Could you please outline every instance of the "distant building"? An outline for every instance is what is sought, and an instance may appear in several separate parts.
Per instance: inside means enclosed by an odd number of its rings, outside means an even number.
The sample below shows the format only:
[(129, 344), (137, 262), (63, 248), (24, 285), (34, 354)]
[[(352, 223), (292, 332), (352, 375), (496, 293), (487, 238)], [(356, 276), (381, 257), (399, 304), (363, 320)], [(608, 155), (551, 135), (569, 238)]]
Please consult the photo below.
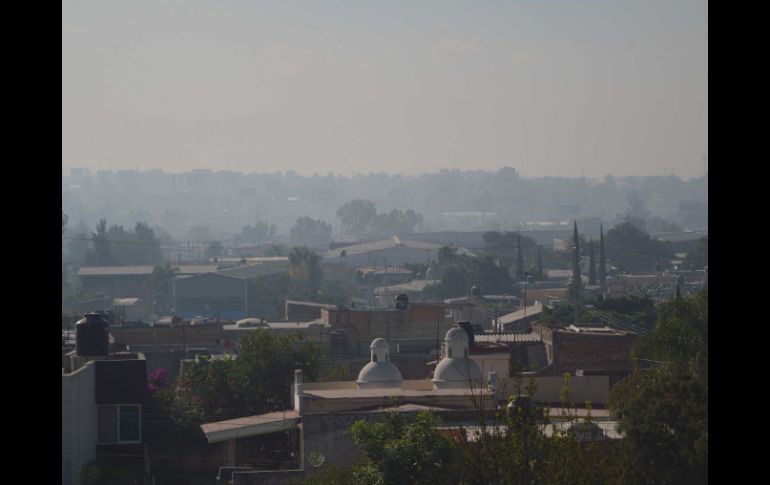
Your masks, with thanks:
[(237, 320), (249, 317), (270, 316), (274, 311), (271, 302), (265, 299), (265, 288), (270, 288), (270, 281), (288, 275), (288, 264), (280, 263), (264, 263), (219, 270), (186, 277), (178, 277), (173, 280), (173, 300), (176, 315), (189, 319), (199, 316), (216, 319), (229, 320)]
[(401, 266), (388, 265), (389, 266), (366, 266), (356, 268), (357, 276), (363, 281), (367, 283), (374, 283), (389, 284), (406, 282), (414, 277), (414, 272)]
[[(395, 235), (394, 237), (382, 240), (330, 249), (324, 257), (324, 263), (338, 263), (353, 267), (374, 266), (402, 266), (407, 263), (419, 263), (428, 264), (432, 261), (438, 261), (438, 251), (445, 245), (426, 242), (403, 239)], [(475, 255), (470, 251), (461, 247), (456, 250), (461, 254)]]
[(486, 315), (473, 311), (474, 304), (453, 304), (429, 302), (409, 302), (407, 309), (365, 309), (341, 307), (334, 309), (322, 308), (322, 321), (345, 335), (350, 357), (362, 356), (368, 354), (368, 343), (377, 336), (383, 336), (394, 346), (404, 345), (416, 350), (421, 348), (428, 352), (437, 347), (438, 335), (442, 335), (459, 320), (470, 320), (469, 316), (478, 317), (473, 323), (481, 324), (488, 328), (491, 321)]
[[(154, 266), (147, 265), (143, 266), (82, 266), (77, 273), (81, 283), (81, 287), (84, 293), (105, 293), (111, 297), (122, 298), (149, 297), (146, 286), (147, 281), (153, 272)], [(217, 265), (178, 265), (177, 276), (189, 276), (216, 271)]]
[(566, 372), (574, 375), (576, 371), (590, 371), (613, 372), (628, 371), (632, 368), (631, 349), (638, 336), (630, 333), (618, 331), (608, 327), (582, 326), (571, 325), (565, 328), (553, 328), (538, 324), (533, 324), (533, 333), (540, 334), (546, 351), (548, 367), (540, 373), (559, 376)]

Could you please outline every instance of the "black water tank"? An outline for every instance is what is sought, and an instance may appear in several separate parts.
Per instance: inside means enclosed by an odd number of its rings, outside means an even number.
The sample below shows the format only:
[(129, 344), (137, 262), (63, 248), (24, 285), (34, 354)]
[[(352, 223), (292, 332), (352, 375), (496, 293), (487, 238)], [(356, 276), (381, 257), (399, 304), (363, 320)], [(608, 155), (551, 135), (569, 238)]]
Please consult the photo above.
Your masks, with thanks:
[(101, 356), (109, 354), (109, 346), (108, 323), (105, 319), (103, 313), (91, 313), (85, 314), (83, 318), (76, 323), (76, 354), (79, 356)]
[(473, 327), (469, 321), (462, 321), (457, 323), (457, 325), (464, 329), (468, 335), (468, 339), (469, 345), (474, 345), (475, 339), (474, 335), (475, 333)]
[(395, 298), (395, 303), (396, 309), (402, 310), (406, 310), (408, 308), (409, 300), (408, 295), (406, 294), (398, 294)]
[(473, 298), (481, 298), (482, 295), (479, 287), (474, 285), (471, 289), (470, 291), (472, 299)]

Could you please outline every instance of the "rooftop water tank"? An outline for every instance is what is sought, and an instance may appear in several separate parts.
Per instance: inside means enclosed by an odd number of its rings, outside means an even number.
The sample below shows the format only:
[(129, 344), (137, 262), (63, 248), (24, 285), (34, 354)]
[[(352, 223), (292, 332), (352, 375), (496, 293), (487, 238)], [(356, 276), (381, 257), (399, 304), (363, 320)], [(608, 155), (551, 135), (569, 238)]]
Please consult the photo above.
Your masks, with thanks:
[(76, 355), (81, 356), (103, 356), (109, 354), (109, 345), (108, 322), (104, 317), (103, 313), (94, 312), (85, 314), (75, 325), (76, 333)]

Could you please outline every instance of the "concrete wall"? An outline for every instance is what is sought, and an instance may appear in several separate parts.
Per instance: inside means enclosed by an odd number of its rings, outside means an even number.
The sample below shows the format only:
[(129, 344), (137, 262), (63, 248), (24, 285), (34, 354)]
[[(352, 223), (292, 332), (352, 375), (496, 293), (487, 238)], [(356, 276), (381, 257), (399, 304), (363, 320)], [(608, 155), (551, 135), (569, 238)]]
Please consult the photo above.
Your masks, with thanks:
[(508, 377), (510, 368), (510, 353), (499, 353), (497, 354), (471, 354), (470, 358), (479, 365), (482, 371), (482, 376), (486, 379), (490, 371), (496, 372), (498, 378)]
[(192, 318), (199, 315), (209, 317), (218, 317), (228, 319), (243, 318), (245, 310), (246, 288), (246, 281), (213, 273), (206, 273), (173, 281), (174, 288), (172, 292), (176, 314), (185, 318)]
[(155, 345), (186, 344), (190, 346), (194, 345), (217, 344), (222, 338), (222, 325), (193, 326), (187, 325), (183, 327), (160, 328), (156, 327), (146, 328), (136, 328), (108, 327), (109, 332), (115, 344), (136, 345)]
[(97, 409), (95, 401), (95, 368), (92, 362), (71, 373), (62, 375), (62, 485), (71, 485), (75, 483), (77, 474), (84, 463), (94, 459), (96, 450), (97, 430)]
[[(569, 380), (570, 399), (577, 404), (582, 404), (589, 400), (592, 404), (606, 405), (610, 386), (610, 376), (604, 375), (602, 376), (571, 376)], [(534, 399), (547, 403), (561, 403), (561, 392), (564, 387), (564, 376), (538, 376), (533, 378), (537, 386)], [(506, 396), (516, 392), (516, 383), (514, 378), (500, 379), (500, 389), (504, 389)], [(530, 382), (530, 378), (525, 375), (521, 380), (522, 392)]]

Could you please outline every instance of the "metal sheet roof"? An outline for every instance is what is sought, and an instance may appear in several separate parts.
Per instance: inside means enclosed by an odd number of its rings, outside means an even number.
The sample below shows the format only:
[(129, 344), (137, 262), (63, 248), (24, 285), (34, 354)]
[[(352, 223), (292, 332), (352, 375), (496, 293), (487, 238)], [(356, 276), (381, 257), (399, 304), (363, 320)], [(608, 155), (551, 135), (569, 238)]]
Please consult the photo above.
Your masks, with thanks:
[(209, 443), (213, 443), (233, 439), (242, 438), (291, 429), (295, 428), (301, 419), (299, 413), (294, 410), (286, 410), (222, 421), (204, 424), (200, 426)]
[[(154, 266), (135, 266), (82, 266), (78, 272), (78, 276), (150, 276), (153, 272)], [(218, 265), (178, 265), (179, 271), (175, 274), (180, 275), (198, 274), (216, 271)]]

